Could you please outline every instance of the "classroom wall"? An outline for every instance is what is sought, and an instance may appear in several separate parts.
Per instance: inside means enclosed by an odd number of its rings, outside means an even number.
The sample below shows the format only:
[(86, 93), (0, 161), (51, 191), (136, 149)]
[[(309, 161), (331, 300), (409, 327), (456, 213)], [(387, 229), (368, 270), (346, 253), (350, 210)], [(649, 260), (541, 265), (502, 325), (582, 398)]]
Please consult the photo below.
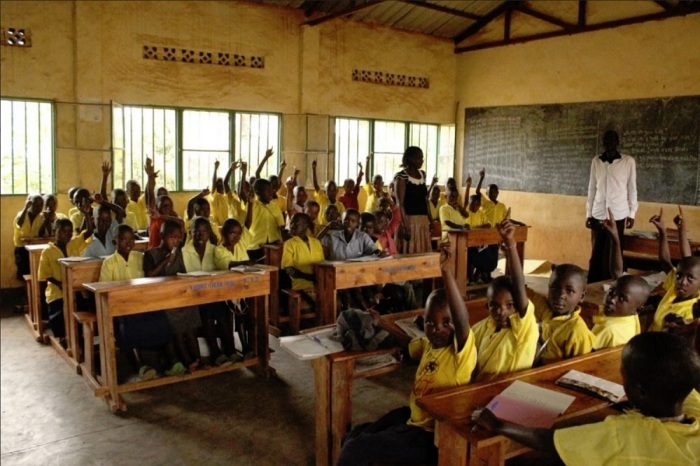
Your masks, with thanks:
[[(308, 172), (311, 157), (327, 157), (327, 147), (321, 147), (317, 153), (308, 153), (310, 133), (320, 140), (332, 141), (332, 122), (326, 115), (381, 118), (432, 123), (454, 123), (455, 58), (450, 41), (337, 19), (315, 27), (302, 25), (306, 19), (300, 10), (266, 4), (232, 1), (187, 2), (183, 1), (144, 2), (92, 1), (0, 1), (0, 20), (3, 26), (29, 27), (34, 40), (31, 48), (0, 47), (0, 92), (1, 96), (49, 99), (67, 103), (56, 104), (56, 180), (60, 210), (68, 211), (67, 190), (77, 184), (98, 190), (101, 162), (110, 158), (110, 102), (133, 104), (280, 112), (283, 116), (282, 157), (287, 159), (289, 170), (295, 165)], [(265, 69), (257, 69), (143, 59), (143, 45), (265, 56)], [(15, 278), (11, 221), (24, 204), (25, 196), (0, 196), (0, 289), (21, 286)], [(354, 82), (350, 75), (355, 68), (429, 77), (430, 89), (423, 89)], [(176, 206), (180, 212), (192, 193), (173, 193)], [(319, 176), (333, 171), (331, 162), (319, 163)], [(309, 119), (306, 114), (320, 114)]]
[[(471, 107), (561, 103), (665, 97), (700, 94), (700, 55), (692, 44), (700, 43), (700, 15), (689, 16), (594, 32), (466, 53), (457, 56), (456, 97), (459, 109), (457, 120), (457, 174), (462, 172), (464, 121), (464, 108)], [(590, 254), (590, 232), (585, 227), (585, 197), (501, 191), (501, 201), (512, 207), (513, 217), (532, 225), (526, 248), (526, 256), (556, 262), (571, 262), (586, 267)], [(654, 230), (647, 220), (663, 206), (668, 227), (677, 211), (676, 206), (645, 202), (640, 204), (635, 229)], [(691, 239), (700, 238), (700, 207), (685, 206)], [(587, 187), (588, 180), (582, 178), (581, 183)]]

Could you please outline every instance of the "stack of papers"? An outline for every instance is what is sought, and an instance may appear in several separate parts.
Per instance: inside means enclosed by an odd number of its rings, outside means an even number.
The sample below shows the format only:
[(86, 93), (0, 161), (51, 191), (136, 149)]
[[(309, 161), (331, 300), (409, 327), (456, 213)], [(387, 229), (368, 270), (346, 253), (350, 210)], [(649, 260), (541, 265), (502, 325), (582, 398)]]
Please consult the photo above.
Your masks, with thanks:
[(258, 274), (262, 275), (265, 273), (264, 268), (257, 266), (237, 266), (235, 267), (231, 267), (230, 270), (233, 271), (241, 273), (247, 273)]
[(575, 397), (516, 380), (500, 394), (491, 400), (487, 407), (498, 417), (525, 427), (538, 428), (551, 428), (558, 416), (564, 412), (575, 399)]
[(556, 381), (556, 384), (562, 386), (586, 393), (593, 396), (605, 399), (613, 403), (618, 403), (626, 399), (626, 395), (623, 386), (619, 384), (575, 370), (571, 370)]
[(304, 334), (282, 337), (279, 339), (281, 347), (298, 359), (303, 360), (315, 359), (330, 354), (343, 351), (344, 349), (341, 342), (330, 339), (330, 335), (335, 332), (335, 326)]
[[(63, 258), (59, 259), (60, 261), (69, 262), (81, 262), (96, 259), (92, 257), (74, 256), (70, 256)], [(110, 256), (105, 256), (108, 257)]]
[(218, 271), (194, 271), (190, 272), (182, 273), (177, 273), (178, 276), (189, 277), (193, 277), (212, 276), (221, 274), (226, 272)]

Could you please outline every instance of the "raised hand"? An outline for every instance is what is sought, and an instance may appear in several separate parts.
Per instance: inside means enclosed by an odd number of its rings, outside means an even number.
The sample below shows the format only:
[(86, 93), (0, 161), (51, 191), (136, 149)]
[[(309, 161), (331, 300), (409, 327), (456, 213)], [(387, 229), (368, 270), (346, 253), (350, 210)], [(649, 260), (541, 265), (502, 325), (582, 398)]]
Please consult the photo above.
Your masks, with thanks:
[(293, 174), (294, 172), (293, 176), (295, 180), (296, 178), (301, 172), (301, 170), (296, 167), (294, 167), (294, 171)]
[(515, 243), (514, 236), (515, 231), (515, 227), (509, 218), (507, 218), (496, 226), (499, 233), (505, 245), (509, 247)]
[(265, 159), (269, 159), (273, 154), (274, 152), (272, 148), (268, 148), (270, 149), (267, 149), (265, 155)]
[(214, 164), (215, 168), (215, 170), (219, 170), (218, 169), (220, 165), (220, 163), (217, 159)]
[(95, 193), (93, 196), (94, 202), (101, 204), (106, 201), (102, 196), (100, 193)]
[(230, 170), (233, 171), (237, 169), (241, 164), (243, 162), (239, 161), (233, 161), (230, 166)]
[[(315, 160), (313, 160), (311, 166), (312, 166), (312, 170), (316, 170), (317, 168), (317, 161)], [(296, 169), (295, 167), (295, 171), (296, 173)]]
[(650, 218), (650, 223), (654, 224), (659, 231), (665, 231), (666, 228), (664, 223), (663, 216), (663, 207), (662, 209), (661, 207), (659, 215), (655, 215)]
[(103, 161), (103, 163), (101, 169), (104, 176), (108, 176), (111, 171), (111, 167), (109, 161)]
[(450, 266), (450, 259), (452, 255), (452, 248), (451, 243), (442, 243), (440, 246), (440, 266), (441, 270), (449, 270)]
[(676, 226), (679, 230), (684, 227), (684, 216), (682, 208), (679, 204), (678, 206), (679, 214), (674, 217), (673, 221)]
[(437, 184), (439, 180), (437, 175), (434, 175), (432, 179), (432, 184)]
[(612, 213), (611, 209), (608, 208), (608, 218), (600, 222), (601, 228), (605, 230), (614, 237), (618, 237), (619, 236), (614, 217)]
[(243, 161), (241, 161), (240, 166), (242, 172), (247, 172), (248, 164), (247, 162)]
[(204, 187), (206, 188), (202, 189), (198, 195), (198, 197), (204, 197), (210, 194), (210, 190), (208, 187)]
[(472, 178), (470, 174), (468, 173), (466, 180), (466, 184), (467, 186), (471, 186), (472, 184)]
[(479, 171), (479, 175), (480, 179), (483, 179), (485, 176), (485, 168), (483, 168)]

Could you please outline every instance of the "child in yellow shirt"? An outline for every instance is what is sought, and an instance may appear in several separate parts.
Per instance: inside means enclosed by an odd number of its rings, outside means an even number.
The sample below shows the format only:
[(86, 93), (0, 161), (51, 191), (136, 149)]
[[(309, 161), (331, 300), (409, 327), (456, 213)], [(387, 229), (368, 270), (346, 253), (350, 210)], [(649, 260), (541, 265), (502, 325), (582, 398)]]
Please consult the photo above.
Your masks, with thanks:
[(324, 261), (324, 253), (321, 241), (307, 234), (312, 221), (307, 214), (299, 213), (293, 216), (290, 223), (290, 233), (293, 237), (285, 242), (282, 256), (281, 267), (291, 278), (292, 289), (300, 292), (304, 300), (315, 307), (315, 278), (313, 264)]
[(488, 409), (474, 411), (472, 418), (480, 428), (509, 437), (519, 443), (548, 453), (569, 466), (609, 465), (647, 465), (651, 464), (690, 465), (700, 464), (700, 396), (695, 389), (700, 381), (700, 356), (682, 338), (668, 333), (648, 332), (633, 337), (623, 350), (621, 370), (625, 392), (634, 410), (620, 415), (611, 415), (601, 422), (556, 430), (527, 428), (499, 419)]
[(366, 157), (364, 170), (365, 178), (365, 183), (362, 188), (366, 194), (366, 200), (364, 208), (361, 212), (375, 212), (378, 208), (378, 201), (385, 196), (383, 178), (381, 174), (375, 174), (370, 183), (369, 170), (369, 165), (371, 157), (371, 154)]
[(410, 397), (409, 406), (393, 410), (374, 423), (358, 425), (346, 436), (337, 464), (339, 466), (353, 466), (380, 463), (402, 464), (407, 463), (437, 463), (437, 450), (434, 445), (434, 420), (416, 404), (416, 399), (439, 390), (468, 384), (476, 363), (475, 337), (469, 326), (468, 312), (453, 276), (448, 272), (449, 246), (444, 246), (441, 255), (441, 268), (445, 287), (432, 292), (428, 298), (424, 316), (426, 336), (409, 342), (409, 337), (394, 325), (383, 320), (376, 311), (372, 311), (374, 324), (394, 335), (400, 345), (407, 346), (412, 359), (420, 359)]
[(459, 197), (458, 192), (454, 189), (452, 189), (447, 192), (447, 204), (441, 206), (439, 212), (439, 219), (441, 226), (441, 242), (445, 243), (448, 242), (448, 230), (452, 229), (465, 230), (469, 229), (467, 222), (469, 214), (465, 208), (459, 204), (458, 199)]
[(18, 280), (23, 280), (23, 275), (29, 274), (29, 255), (22, 242), (22, 238), (37, 237), (43, 225), (43, 220), (41, 214), (44, 204), (43, 198), (39, 195), (29, 195), (23, 209), (17, 214), (13, 223), (13, 240), (15, 248), (15, 261), (17, 269), (16, 276)]
[(258, 179), (254, 181), (253, 189), (257, 198), (249, 205), (248, 209), (252, 209), (252, 221), (249, 228), (252, 237), (248, 249), (248, 255), (251, 261), (256, 262), (264, 257), (264, 252), (261, 247), (263, 244), (278, 243), (282, 241), (282, 229), (285, 223), (282, 213), (277, 205), (271, 202), (272, 198), (272, 187), (269, 181), (262, 179)]
[(491, 282), (487, 291), (487, 303), (491, 316), (477, 323), (473, 328), (478, 357), (477, 362), (476, 381), (490, 380), (504, 374), (532, 367), (536, 352), (539, 335), (533, 304), (527, 299), (524, 277), (514, 238), (515, 226), (506, 218), (498, 227), (506, 254), (506, 258), (512, 275), (498, 277)]
[(333, 180), (326, 181), (323, 191), (319, 186), (317, 176), (317, 162), (315, 159), (312, 163), (312, 176), (314, 188), (314, 198), (320, 204), (321, 217), (319, 221), (319, 226), (325, 226), (328, 222), (324, 214), (325, 210), (328, 205), (336, 205), (340, 215), (346, 210), (344, 204), (337, 199), (338, 190), (336, 182)]

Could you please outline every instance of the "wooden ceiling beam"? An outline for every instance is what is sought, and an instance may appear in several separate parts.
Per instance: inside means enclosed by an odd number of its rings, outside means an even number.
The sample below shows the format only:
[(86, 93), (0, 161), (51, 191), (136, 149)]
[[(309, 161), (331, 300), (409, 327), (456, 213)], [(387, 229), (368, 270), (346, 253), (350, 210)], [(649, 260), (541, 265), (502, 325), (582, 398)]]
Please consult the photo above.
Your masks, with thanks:
[(525, 14), (549, 23), (564, 29), (570, 29), (575, 27), (575, 25), (567, 22), (559, 18), (557, 18), (548, 14), (537, 11), (530, 8), (524, 4), (520, 3), (521, 4), (516, 4), (515, 9)]
[(377, 5), (384, 2), (386, 0), (368, 0), (362, 3), (358, 3), (342, 10), (322, 16), (318, 18), (305, 22), (304, 25), (314, 26), (329, 21), (333, 19), (351, 14), (361, 10), (369, 8)]
[(503, 1), (498, 6), (493, 9), (480, 20), (477, 21), (453, 37), (454, 44), (457, 44), (476, 33), (493, 20), (505, 12), (509, 8), (511, 8), (508, 1)]
[(568, 30), (554, 31), (526, 36), (508, 40), (503, 40), (477, 44), (460, 47), (455, 47), (455, 53), (461, 53), (508, 45), (524, 43), (537, 40), (602, 30), (657, 20), (661, 20), (673, 17), (683, 16), (700, 13), (700, 2), (689, 4), (682, 8), (662, 12), (627, 18), (600, 23)]
[(473, 20), (476, 21), (483, 19), (483, 16), (478, 15), (464, 11), (458, 10), (451, 8), (445, 7), (441, 5), (430, 3), (424, 0), (400, 0), (401, 2), (417, 7), (427, 9), (444, 13), (455, 16)]

